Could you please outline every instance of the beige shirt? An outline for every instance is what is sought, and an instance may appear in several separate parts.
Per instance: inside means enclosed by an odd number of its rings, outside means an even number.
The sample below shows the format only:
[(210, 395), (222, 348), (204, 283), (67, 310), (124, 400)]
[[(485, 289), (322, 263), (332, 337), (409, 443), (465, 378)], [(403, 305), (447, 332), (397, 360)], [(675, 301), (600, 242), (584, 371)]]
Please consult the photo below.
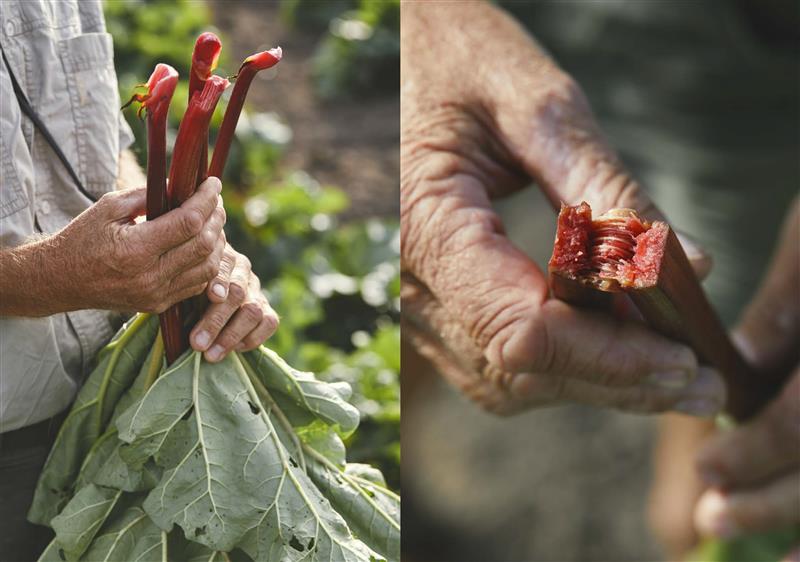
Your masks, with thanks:
[[(106, 32), (101, 3), (97, 1), (0, 1), (0, 44), (16, 77), (35, 110), (50, 130), (88, 191), (97, 197), (115, 188), (119, 155), (132, 141), (132, 134), (121, 115), (111, 36)], [(117, 316), (107, 312), (86, 310), (42, 318), (0, 317), (0, 432), (13, 430), (48, 418), (67, 408), (99, 348), (110, 338), (117, 327)], [(6, 67), (0, 61), (0, 249), (20, 245), (33, 236), (57, 232), (92, 203), (77, 189), (49, 145), (20, 111)]]

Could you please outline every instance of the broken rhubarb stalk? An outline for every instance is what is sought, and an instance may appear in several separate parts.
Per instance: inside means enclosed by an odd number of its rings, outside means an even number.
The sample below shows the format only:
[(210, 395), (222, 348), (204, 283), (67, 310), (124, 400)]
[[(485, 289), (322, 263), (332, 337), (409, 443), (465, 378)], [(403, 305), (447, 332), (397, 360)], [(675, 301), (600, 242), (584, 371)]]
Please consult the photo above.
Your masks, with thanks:
[(631, 209), (613, 209), (593, 220), (590, 205), (583, 203), (576, 206), (563, 205), (559, 214), (555, 244), (549, 267), (551, 289), (555, 297), (579, 305), (596, 305), (609, 299), (613, 293), (623, 293), (631, 299), (647, 322), (657, 331), (691, 346), (702, 362), (718, 369), (725, 379), (728, 389), (727, 411), (738, 421), (747, 419), (756, 413), (780, 387), (778, 383), (757, 378), (732, 343), (725, 328), (711, 306), (673, 230), (664, 222), (645, 222)]
[(208, 175), (220, 178), (224, 168), (235, 130), (250, 85), (257, 72), (271, 67), (277, 64), (282, 58), (282, 52), (281, 47), (272, 49), (254, 54), (245, 59), (235, 77), (235, 84), (216, 140)]
[[(146, 208), (148, 220), (153, 220), (165, 213), (168, 209), (166, 170), (166, 130), (169, 106), (178, 81), (178, 73), (173, 67), (160, 63), (156, 66), (147, 83), (148, 90), (147, 94), (135, 94), (128, 103), (135, 101), (142, 102), (138, 112), (146, 111), (147, 137), (147, 193)], [(179, 308), (173, 307), (159, 315), (162, 336), (166, 350), (170, 349), (173, 353), (181, 347), (182, 320)]]
[[(189, 84), (189, 98), (203, 90), (204, 85), (217, 65), (222, 46), (219, 38), (213, 32), (204, 32), (197, 38), (192, 55), (192, 60)], [(198, 162), (197, 185), (206, 179), (208, 166), (208, 131)]]

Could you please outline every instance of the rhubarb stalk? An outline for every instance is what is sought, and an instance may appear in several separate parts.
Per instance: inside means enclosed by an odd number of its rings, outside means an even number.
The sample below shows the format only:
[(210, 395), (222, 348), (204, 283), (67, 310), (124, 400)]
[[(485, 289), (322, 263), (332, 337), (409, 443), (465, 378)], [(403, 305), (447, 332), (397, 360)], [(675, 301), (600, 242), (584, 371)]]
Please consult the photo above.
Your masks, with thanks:
[(577, 206), (562, 206), (559, 216), (554, 250), (549, 264), (550, 284), (555, 297), (575, 304), (595, 306), (609, 301), (610, 294), (623, 293), (630, 298), (646, 321), (658, 332), (687, 344), (696, 352), (701, 361), (717, 368), (725, 378), (728, 389), (727, 411), (739, 421), (752, 417), (780, 387), (778, 382), (757, 378), (731, 341), (725, 328), (709, 302), (674, 232), (666, 223), (659, 221), (651, 223), (641, 220), (634, 210), (615, 209), (593, 219), (589, 204), (583, 203)]
[[(148, 94), (135, 94), (128, 103), (135, 101), (142, 102), (138, 112), (146, 111), (147, 137), (147, 191), (146, 208), (148, 220), (154, 220), (169, 210), (166, 175), (166, 130), (169, 106), (178, 81), (178, 73), (173, 67), (159, 62), (147, 82)], [(182, 346), (182, 320), (179, 308), (173, 307), (159, 315), (160, 331), (165, 347), (174, 354)]]
[[(230, 83), (222, 77), (212, 75), (205, 83), (202, 91), (192, 97), (179, 127), (170, 168), (168, 190), (168, 202), (170, 210), (177, 208), (194, 193), (197, 184), (198, 162), (203, 146), (207, 146), (207, 136), (210, 120), (221, 94)], [(164, 314), (168, 319), (169, 326), (165, 330), (165, 354), (170, 364), (188, 348), (188, 331), (183, 328), (185, 315), (180, 302), (169, 308)]]
[(277, 64), (282, 58), (282, 52), (281, 47), (272, 49), (254, 54), (245, 59), (235, 77), (235, 84), (218, 134), (213, 153), (208, 175), (220, 178), (224, 168), (235, 130), (250, 85), (257, 72), (271, 67)]
[[(189, 83), (189, 101), (197, 93), (202, 92), (204, 85), (217, 65), (222, 46), (219, 37), (211, 32), (204, 32), (197, 38), (192, 55), (191, 69)], [(197, 185), (206, 179), (208, 166), (208, 133), (206, 130), (205, 139), (198, 161)]]

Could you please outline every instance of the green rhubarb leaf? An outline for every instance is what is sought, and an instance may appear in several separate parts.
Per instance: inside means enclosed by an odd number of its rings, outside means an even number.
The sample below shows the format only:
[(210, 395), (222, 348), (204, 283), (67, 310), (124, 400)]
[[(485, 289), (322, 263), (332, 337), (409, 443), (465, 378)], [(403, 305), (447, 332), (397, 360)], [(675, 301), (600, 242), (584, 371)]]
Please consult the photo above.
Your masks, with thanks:
[(88, 452), (102, 433), (118, 401), (137, 375), (148, 351), (152, 347), (158, 328), (157, 318), (144, 314), (139, 314), (126, 324), (101, 353), (99, 364), (89, 376), (81, 389), (71, 410), (63, 424), (48, 457), (37, 485), (33, 502), (28, 514), (29, 521), (48, 526), (51, 520), (69, 500), (74, 491), (74, 485)]
[(297, 435), (302, 442), (338, 466), (344, 466), (346, 458), (346, 451), (345, 446), (340, 436), (328, 426), (317, 420), (308, 425), (296, 428)]
[(322, 493), (345, 520), (356, 535), (368, 546), (386, 555), (390, 561), (400, 561), (400, 497), (387, 489), (381, 471), (369, 466), (355, 463), (347, 464), (344, 469), (331, 462), (312, 449), (307, 457), (309, 476)]
[(54, 517), (51, 523), (56, 535), (56, 539), (67, 560), (72, 561), (78, 560), (91, 543), (97, 533), (116, 504), (121, 494), (118, 490), (103, 488), (90, 484), (77, 492), (58, 516)]
[(140, 467), (132, 467), (125, 462), (120, 455), (121, 443), (116, 439), (117, 435), (114, 431), (116, 445), (112, 450), (103, 465), (97, 472), (93, 478), (93, 482), (98, 485), (114, 488), (128, 492), (137, 492), (148, 491), (154, 488), (160, 480), (163, 470), (152, 461), (147, 462)]
[(160, 447), (151, 453), (165, 470), (161, 483), (145, 498), (144, 509), (161, 529), (169, 529), (175, 523), (184, 530), (186, 537), (213, 550), (229, 551), (238, 545), (256, 560), (307, 560), (366, 561), (383, 559), (353, 536), (345, 523), (302, 470), (279, 437), (276, 424), (258, 396), (237, 353), (216, 364), (205, 363), (200, 354), (192, 353), (190, 361), (184, 361), (161, 376), (140, 402), (118, 419), (120, 438), (137, 448), (140, 441), (151, 442), (153, 436), (165, 436)]
[(291, 399), (297, 405), (307, 410), (331, 425), (338, 425), (341, 431), (346, 434), (353, 432), (358, 425), (360, 418), (359, 411), (342, 397), (349, 394), (344, 387), (349, 385), (342, 383), (333, 384), (318, 380), (312, 373), (303, 372), (293, 369), (274, 352), (261, 345), (257, 350), (246, 353), (245, 357), (259, 377), (262, 383), (271, 391), (278, 391)]
[(188, 353), (179, 359), (155, 381), (146, 394), (148, 400), (140, 400), (132, 405), (116, 419), (116, 424), (119, 434), (119, 439), (128, 444), (121, 447), (119, 452), (122, 459), (134, 468), (141, 468), (148, 459), (159, 451), (168, 435), (193, 406), (192, 391), (192, 368), (195, 354)]
[(138, 503), (138, 501), (108, 520), (81, 560), (88, 562), (168, 562), (167, 551), (167, 534), (157, 527), (150, 519)]

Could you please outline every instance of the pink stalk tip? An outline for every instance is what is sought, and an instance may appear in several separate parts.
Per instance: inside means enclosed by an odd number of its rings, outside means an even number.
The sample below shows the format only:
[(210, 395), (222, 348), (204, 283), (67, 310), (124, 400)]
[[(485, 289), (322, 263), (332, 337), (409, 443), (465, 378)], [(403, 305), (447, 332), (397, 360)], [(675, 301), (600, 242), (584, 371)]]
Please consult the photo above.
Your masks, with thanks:
[(149, 97), (144, 103), (145, 106), (158, 102), (173, 95), (179, 77), (178, 73), (174, 68), (167, 64), (159, 63), (156, 66), (147, 83)]
[(275, 48), (271, 49), (248, 56), (243, 62), (242, 67), (252, 64), (255, 70), (262, 70), (267, 69), (277, 64), (282, 58), (282, 50), (279, 46)]
[(204, 32), (197, 38), (192, 56), (192, 68), (199, 79), (205, 81), (216, 67), (222, 47), (221, 41), (218, 36), (211, 32)]

